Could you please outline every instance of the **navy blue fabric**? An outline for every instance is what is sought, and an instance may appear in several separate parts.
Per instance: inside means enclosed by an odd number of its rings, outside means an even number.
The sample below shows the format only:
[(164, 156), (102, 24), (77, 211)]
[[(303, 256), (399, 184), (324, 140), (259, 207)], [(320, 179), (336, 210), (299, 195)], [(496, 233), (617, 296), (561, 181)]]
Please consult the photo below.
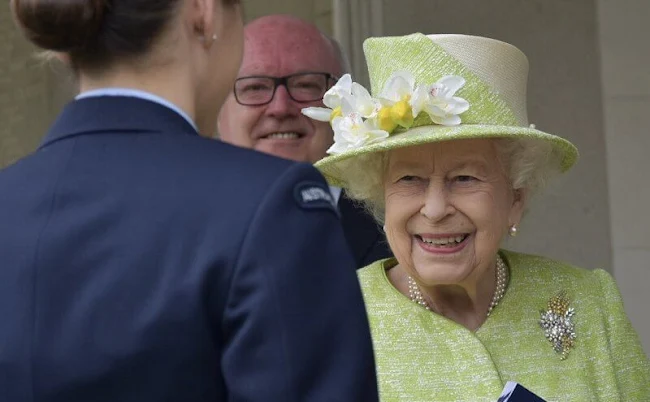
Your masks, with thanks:
[(0, 172), (0, 401), (14, 402), (273, 401), (377, 401), (377, 391), (370, 335), (353, 261), (336, 212), (331, 208), (300, 209), (294, 195), (294, 187), (305, 180), (328, 188), (316, 169), (203, 138), (181, 116), (164, 106), (137, 98), (101, 97), (78, 100), (67, 106), (36, 152)]
[(385, 235), (373, 217), (359, 204), (349, 199), (343, 192), (339, 201), (338, 205), (346, 238), (352, 250), (356, 263), (357, 268), (362, 268), (378, 260), (388, 258), (393, 256), (386, 240)]

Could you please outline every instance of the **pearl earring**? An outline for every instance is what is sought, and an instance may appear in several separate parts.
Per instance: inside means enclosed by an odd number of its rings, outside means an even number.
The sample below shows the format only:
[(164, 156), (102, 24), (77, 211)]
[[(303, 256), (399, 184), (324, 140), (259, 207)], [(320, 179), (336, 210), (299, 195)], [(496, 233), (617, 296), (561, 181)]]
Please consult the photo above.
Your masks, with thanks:
[(516, 237), (518, 232), (518, 228), (517, 228), (516, 224), (514, 224), (510, 226), (509, 231), (509, 235), (512, 237)]
[(386, 225), (383, 225), (383, 231), (386, 232)]
[[(218, 37), (215, 33), (211, 38), (211, 42), (217, 41)], [(199, 40), (203, 42), (207, 41), (206, 40), (206, 37), (202, 35), (203, 36), (199, 36)]]

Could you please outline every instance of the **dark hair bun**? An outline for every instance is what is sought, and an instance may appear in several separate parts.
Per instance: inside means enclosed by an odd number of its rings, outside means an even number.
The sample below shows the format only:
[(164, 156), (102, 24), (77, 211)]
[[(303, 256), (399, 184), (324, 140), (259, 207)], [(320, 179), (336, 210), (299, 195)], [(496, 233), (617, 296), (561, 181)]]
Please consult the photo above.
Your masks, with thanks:
[(82, 49), (90, 45), (96, 40), (102, 26), (105, 13), (111, 0), (10, 0), (15, 18), (29, 40), (38, 46), (44, 49), (64, 52)]

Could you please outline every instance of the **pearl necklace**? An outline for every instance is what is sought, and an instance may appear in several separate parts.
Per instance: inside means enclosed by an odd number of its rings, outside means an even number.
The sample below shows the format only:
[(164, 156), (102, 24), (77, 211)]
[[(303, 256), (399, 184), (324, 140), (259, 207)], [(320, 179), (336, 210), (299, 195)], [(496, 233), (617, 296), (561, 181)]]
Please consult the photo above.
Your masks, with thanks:
[[(508, 278), (508, 271), (506, 266), (501, 257), (497, 254), (496, 267), (496, 288), (486, 316), (489, 317), (494, 308), (495, 308), (503, 297), (507, 288)], [(424, 307), (425, 309), (430, 310), (430, 308), (423, 295), (419, 287), (415, 281), (411, 276), (408, 276), (408, 280), (409, 296), (412, 301)]]

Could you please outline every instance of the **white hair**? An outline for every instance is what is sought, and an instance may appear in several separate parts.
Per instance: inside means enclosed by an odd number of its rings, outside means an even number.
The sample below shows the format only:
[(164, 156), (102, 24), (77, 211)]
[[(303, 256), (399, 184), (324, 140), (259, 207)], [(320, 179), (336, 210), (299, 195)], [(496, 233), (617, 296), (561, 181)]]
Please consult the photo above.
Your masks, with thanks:
[[(544, 188), (548, 180), (559, 172), (560, 161), (549, 142), (533, 139), (518, 139), (496, 138), (492, 140), (496, 148), (498, 158), (513, 190), (525, 190), (527, 200), (536, 193)], [(342, 180), (345, 184), (346, 194), (364, 205), (381, 225), (384, 221), (384, 180), (388, 164), (388, 152), (378, 152), (365, 155), (361, 155), (340, 162), (337, 171), (343, 174)]]

